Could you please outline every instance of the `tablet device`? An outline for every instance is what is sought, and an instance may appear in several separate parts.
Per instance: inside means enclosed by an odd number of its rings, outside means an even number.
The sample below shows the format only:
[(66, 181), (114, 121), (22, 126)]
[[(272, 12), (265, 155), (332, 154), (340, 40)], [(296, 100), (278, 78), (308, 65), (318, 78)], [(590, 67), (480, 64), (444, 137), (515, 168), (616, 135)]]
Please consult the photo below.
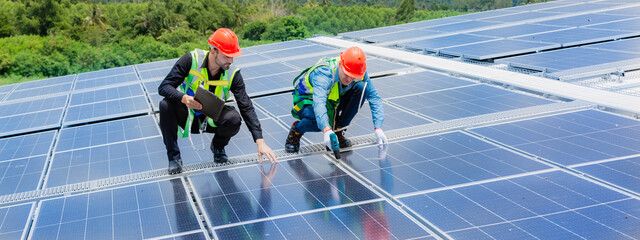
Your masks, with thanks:
[(199, 111), (215, 121), (217, 121), (223, 108), (226, 102), (220, 98), (213, 93), (205, 89), (201, 84), (195, 94), (195, 99), (204, 107)]

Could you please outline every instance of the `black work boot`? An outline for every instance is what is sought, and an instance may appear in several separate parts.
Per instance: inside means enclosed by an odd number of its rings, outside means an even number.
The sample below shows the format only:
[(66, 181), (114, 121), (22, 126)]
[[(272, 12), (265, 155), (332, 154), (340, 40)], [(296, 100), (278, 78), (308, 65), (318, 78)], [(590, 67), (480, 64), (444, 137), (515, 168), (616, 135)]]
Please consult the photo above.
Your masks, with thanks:
[(210, 147), (210, 148), (214, 155), (214, 162), (217, 163), (225, 163), (228, 161), (228, 157), (225, 152), (224, 147), (220, 148), (216, 147), (212, 144)]
[(171, 160), (169, 161), (168, 170), (169, 174), (177, 174), (182, 172), (182, 168), (183, 166), (181, 158), (176, 160)]
[(297, 133), (294, 129), (293, 125), (294, 126), (298, 121), (297, 121), (293, 123), (289, 133), (285, 142), (285, 148), (286, 152), (291, 153), (299, 152), (300, 140), (303, 134)]
[(344, 134), (346, 130), (341, 130), (343, 131), (339, 131), (335, 132), (337, 138), (339, 143), (339, 145), (341, 149), (344, 148), (351, 147), (352, 145), (351, 141), (347, 138), (344, 135)]

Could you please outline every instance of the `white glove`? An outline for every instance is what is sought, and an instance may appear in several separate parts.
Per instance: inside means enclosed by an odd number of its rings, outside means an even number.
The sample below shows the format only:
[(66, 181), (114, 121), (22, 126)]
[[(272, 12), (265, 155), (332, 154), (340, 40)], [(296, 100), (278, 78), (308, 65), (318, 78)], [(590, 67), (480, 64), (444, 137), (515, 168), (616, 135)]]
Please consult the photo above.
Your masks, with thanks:
[(335, 134), (330, 128), (323, 133), (324, 135), (324, 142), (327, 147), (329, 150), (333, 150), (333, 149), (331, 141), (331, 135), (333, 135), (337, 140), (337, 136), (335, 136)]
[(383, 131), (381, 128), (375, 128), (375, 130), (374, 132), (377, 138), (377, 143), (380, 144), (387, 144), (388, 140)]

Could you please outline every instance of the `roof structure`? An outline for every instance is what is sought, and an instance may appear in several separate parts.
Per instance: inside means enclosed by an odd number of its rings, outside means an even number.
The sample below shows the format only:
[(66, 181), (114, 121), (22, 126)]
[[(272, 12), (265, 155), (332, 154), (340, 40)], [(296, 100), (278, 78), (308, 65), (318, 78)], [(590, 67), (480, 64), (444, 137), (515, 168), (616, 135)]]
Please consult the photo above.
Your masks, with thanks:
[[(226, 148), (231, 162), (217, 165), (207, 147), (213, 136), (207, 133), (178, 141), (186, 167), (181, 175), (168, 175), (166, 154), (158, 124), (158, 86), (177, 59), (78, 74), (0, 87), (0, 239), (536, 239), (640, 239), (640, 206), (640, 100), (638, 2), (633, 0), (561, 0), (550, 2), (346, 33), (333, 37), (318, 37), (250, 47), (235, 62), (240, 68), (261, 123), (265, 140), (281, 160), (278, 165), (258, 164), (253, 141), (245, 125)], [(365, 105), (346, 132), (355, 145), (342, 151), (340, 161), (324, 149), (320, 134), (304, 134), (300, 154), (288, 154), (282, 149), (291, 123), (291, 82), (298, 73), (322, 57), (332, 57), (350, 46), (360, 46), (368, 56), (368, 72), (384, 102), (385, 120), (383, 126), (390, 142), (386, 147), (375, 145), (370, 109)]]

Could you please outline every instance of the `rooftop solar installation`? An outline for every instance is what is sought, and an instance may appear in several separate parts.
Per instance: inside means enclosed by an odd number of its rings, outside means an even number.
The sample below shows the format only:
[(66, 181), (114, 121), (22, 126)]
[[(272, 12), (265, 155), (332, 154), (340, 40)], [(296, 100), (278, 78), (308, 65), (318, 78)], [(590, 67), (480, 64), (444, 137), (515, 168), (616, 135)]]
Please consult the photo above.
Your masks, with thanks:
[[(640, 13), (640, 6), (636, 6), (632, 7), (628, 7), (605, 11), (604, 11), (600, 13), (606, 14), (617, 15), (636, 16)], [(629, 3), (633, 3), (635, 1), (628, 1)]]
[[(261, 125), (263, 138), (279, 159), (279, 164), (258, 163), (255, 141), (244, 123), (225, 149), (231, 160), (227, 163), (215, 163), (209, 146), (214, 133), (195, 134), (177, 140), (185, 166), (182, 174), (168, 175), (166, 151), (158, 123), (158, 103), (163, 99), (156, 90), (177, 59), (133, 65), (0, 87), (0, 239), (469, 239), (638, 239), (640, 218), (640, 139), (639, 100), (618, 92), (594, 91), (570, 79), (565, 82), (550, 79), (572, 72), (624, 71), (617, 80), (598, 76), (597, 81), (633, 85), (633, 69), (625, 70), (620, 64), (638, 60), (635, 19), (636, 1), (601, 1), (562, 0), (339, 34), (335, 38), (322, 37), (247, 47), (234, 63), (241, 71)], [(339, 160), (324, 148), (322, 133), (304, 133), (299, 153), (285, 153), (284, 143), (293, 122), (291, 86), (293, 78), (323, 57), (335, 57), (345, 49), (343, 42), (360, 47), (367, 53), (367, 70), (381, 97), (384, 110), (383, 128), (390, 142), (386, 145), (376, 144), (369, 104), (364, 104), (344, 134), (353, 142), (351, 147), (342, 147)], [(518, 85), (520, 80), (553, 87)], [(425, 43), (412, 49), (409, 45), (421, 41)], [(573, 92), (557, 94), (565, 88)], [(239, 108), (233, 100), (227, 104)]]

